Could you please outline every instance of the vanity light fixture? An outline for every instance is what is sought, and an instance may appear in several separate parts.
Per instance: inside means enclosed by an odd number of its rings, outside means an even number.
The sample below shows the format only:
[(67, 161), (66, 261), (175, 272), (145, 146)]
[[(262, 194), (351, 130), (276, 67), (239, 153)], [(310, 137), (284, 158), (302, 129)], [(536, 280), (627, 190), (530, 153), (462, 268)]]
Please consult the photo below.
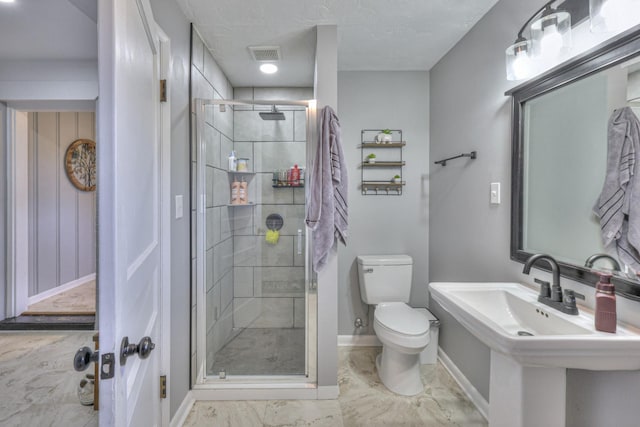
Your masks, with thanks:
[[(506, 49), (506, 68), (508, 80), (522, 80), (528, 78), (545, 69), (549, 68), (561, 61), (571, 47), (571, 17), (568, 12), (556, 9), (550, 6), (560, 0), (551, 0), (534, 13), (525, 23), (520, 30), (514, 43)], [(524, 35), (528, 29), (529, 39)]]
[(596, 33), (611, 32), (620, 32), (640, 23), (640, 0), (589, 0), (589, 6), (591, 31)]
[(260, 71), (266, 74), (271, 74), (276, 73), (278, 70), (278, 66), (272, 63), (264, 63), (259, 66)]

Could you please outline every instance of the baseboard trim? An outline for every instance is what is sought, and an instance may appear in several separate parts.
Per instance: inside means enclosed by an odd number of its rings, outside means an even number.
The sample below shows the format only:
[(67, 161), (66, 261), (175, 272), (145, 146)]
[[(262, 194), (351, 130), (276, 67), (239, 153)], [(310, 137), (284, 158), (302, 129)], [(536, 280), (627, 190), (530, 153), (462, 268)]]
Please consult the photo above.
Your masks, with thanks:
[(374, 347), (378, 347), (382, 346), (376, 335), (338, 335), (338, 347), (349, 346), (359, 346)]
[(193, 397), (192, 391), (188, 391), (180, 406), (174, 415), (170, 422), (169, 427), (181, 427), (185, 422), (195, 402), (194, 395)]
[(88, 282), (96, 279), (96, 274), (94, 273), (66, 283), (33, 296), (28, 297), (28, 305), (34, 304), (43, 300), (59, 294), (82, 285)]
[(438, 349), (438, 357), (442, 364), (462, 389), (467, 396), (487, 421), (488, 419), (489, 409), (489, 405), (487, 401), (463, 374), (443, 350), (440, 346)]

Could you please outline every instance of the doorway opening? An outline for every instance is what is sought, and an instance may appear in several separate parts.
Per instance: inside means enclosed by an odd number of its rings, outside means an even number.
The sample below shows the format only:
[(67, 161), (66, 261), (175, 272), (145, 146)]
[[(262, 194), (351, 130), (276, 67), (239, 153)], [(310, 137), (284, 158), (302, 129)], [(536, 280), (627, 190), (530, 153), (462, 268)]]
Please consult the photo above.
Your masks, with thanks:
[[(96, 306), (96, 206), (95, 187), (80, 189), (74, 171), (82, 180), (95, 181), (95, 143), (96, 131), (94, 102), (85, 102), (83, 110), (67, 111), (63, 108), (8, 108), (7, 175), (7, 252), (6, 261), (8, 277), (4, 320), (0, 322), (0, 330), (95, 330)], [(77, 141), (87, 142), (79, 150)]]

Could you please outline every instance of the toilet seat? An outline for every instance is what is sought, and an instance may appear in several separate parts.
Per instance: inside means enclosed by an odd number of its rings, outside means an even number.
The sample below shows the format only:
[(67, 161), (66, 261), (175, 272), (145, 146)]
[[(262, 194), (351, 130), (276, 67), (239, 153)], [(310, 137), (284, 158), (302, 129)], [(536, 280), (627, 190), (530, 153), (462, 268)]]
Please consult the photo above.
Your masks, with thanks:
[(378, 322), (381, 326), (395, 333), (408, 336), (420, 336), (428, 333), (430, 324), (428, 317), (424, 313), (413, 308), (402, 302), (393, 302), (389, 303), (382, 303), (377, 306), (374, 313), (374, 320)]
[(408, 354), (417, 354), (428, 345), (430, 339), (429, 320), (427, 316), (422, 312), (408, 306), (407, 304), (399, 302), (382, 303), (377, 306), (374, 315), (374, 330), (377, 336), (382, 343), (393, 347), (398, 351)]

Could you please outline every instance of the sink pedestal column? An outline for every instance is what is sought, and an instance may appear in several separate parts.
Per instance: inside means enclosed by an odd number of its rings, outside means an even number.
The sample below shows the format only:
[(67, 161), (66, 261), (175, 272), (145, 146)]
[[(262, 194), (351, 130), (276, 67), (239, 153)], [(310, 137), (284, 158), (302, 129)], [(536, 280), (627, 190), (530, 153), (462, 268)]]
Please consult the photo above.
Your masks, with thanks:
[(492, 350), (491, 355), (489, 414), (489, 427), (522, 427), (561, 426), (565, 425), (566, 403), (566, 369), (562, 368), (531, 367), (523, 366), (512, 358)]

